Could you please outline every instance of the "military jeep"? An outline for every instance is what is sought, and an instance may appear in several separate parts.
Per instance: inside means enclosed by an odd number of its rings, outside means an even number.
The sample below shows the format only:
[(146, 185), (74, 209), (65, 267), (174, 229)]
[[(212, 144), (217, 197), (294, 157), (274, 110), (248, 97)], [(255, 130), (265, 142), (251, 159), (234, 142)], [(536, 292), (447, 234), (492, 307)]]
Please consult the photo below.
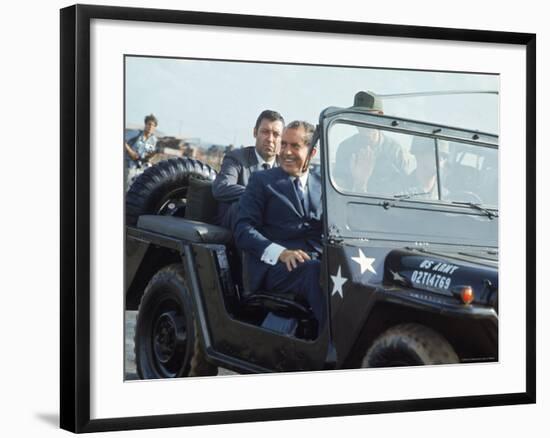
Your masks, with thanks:
[[(135, 334), (136, 366), (141, 379), (167, 378), (216, 374), (218, 366), (242, 373), (255, 373), (352, 368), (448, 364), (498, 360), (498, 139), (497, 135), (376, 114), (359, 107), (326, 109), (321, 113), (316, 133), (320, 160), (311, 170), (320, 172), (323, 186), (323, 254), (320, 280), (328, 309), (328, 320), (319, 326), (306, 303), (291, 294), (248, 290), (243, 256), (234, 245), (231, 231), (212, 224), (217, 210), (209, 187), (217, 172), (205, 164), (189, 158), (170, 159), (154, 165), (137, 178), (126, 196), (126, 310), (138, 310)], [(384, 137), (378, 149), (370, 152), (371, 165), (361, 171), (361, 144), (371, 135)]]

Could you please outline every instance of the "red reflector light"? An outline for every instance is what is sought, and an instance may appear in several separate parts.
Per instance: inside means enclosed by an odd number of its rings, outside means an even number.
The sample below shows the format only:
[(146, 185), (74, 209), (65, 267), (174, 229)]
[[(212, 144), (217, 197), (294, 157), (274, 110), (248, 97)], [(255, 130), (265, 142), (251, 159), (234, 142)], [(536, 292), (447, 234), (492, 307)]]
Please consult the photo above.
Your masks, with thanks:
[(460, 292), (460, 296), (464, 304), (470, 304), (474, 299), (474, 292), (471, 286), (465, 286), (461, 288)]

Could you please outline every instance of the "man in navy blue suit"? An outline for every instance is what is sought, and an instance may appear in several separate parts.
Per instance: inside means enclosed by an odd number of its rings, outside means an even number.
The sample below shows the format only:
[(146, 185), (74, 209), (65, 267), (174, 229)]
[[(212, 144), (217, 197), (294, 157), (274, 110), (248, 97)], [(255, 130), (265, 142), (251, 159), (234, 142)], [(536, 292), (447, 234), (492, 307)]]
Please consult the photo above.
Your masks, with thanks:
[(279, 152), (282, 132), (284, 127), (284, 119), (278, 112), (270, 110), (264, 110), (257, 118), (253, 133), (255, 140), (255, 145), (230, 151), (225, 155), (219, 172), (212, 186), (212, 192), (215, 199), (219, 202), (216, 223), (232, 230), (237, 217), (239, 199), (244, 191), (250, 177), (253, 172), (277, 166), (277, 156)]
[(283, 132), (279, 162), (280, 166), (266, 171), (253, 173), (240, 200), (238, 217), (235, 227), (235, 238), (237, 246), (247, 254), (246, 259), (249, 277), (249, 284), (252, 292), (262, 289), (281, 293), (292, 292), (302, 296), (307, 300), (321, 327), (325, 319), (326, 307), (320, 287), (320, 264), (319, 257), (322, 251), (321, 238), (322, 225), (321, 184), (319, 175), (309, 172), (309, 161), (316, 155), (316, 150), (311, 144), (314, 128), (311, 124), (301, 121), (296, 121), (289, 124)]

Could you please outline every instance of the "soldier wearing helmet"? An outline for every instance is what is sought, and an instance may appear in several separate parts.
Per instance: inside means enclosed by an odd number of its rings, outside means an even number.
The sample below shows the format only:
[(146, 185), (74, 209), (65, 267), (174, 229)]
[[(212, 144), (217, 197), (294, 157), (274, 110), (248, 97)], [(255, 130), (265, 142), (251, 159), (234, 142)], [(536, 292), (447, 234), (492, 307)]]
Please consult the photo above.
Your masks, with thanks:
[[(386, 135), (378, 129), (370, 127), (358, 127), (358, 133), (343, 141), (339, 146), (336, 152), (336, 159), (334, 169), (334, 178), (337, 185), (345, 190), (360, 193), (393, 194), (399, 188), (395, 185), (399, 178), (410, 173), (412, 159), (406, 150), (396, 141)], [(383, 114), (383, 108), (381, 99), (371, 91), (361, 91), (355, 95), (354, 106), (365, 109), (374, 114)]]

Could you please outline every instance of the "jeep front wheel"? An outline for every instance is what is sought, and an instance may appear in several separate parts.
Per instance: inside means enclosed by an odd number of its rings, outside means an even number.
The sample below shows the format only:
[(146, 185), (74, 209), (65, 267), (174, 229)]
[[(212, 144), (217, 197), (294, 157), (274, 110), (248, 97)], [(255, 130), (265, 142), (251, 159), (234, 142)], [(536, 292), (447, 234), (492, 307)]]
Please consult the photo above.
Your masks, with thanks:
[(137, 372), (141, 379), (152, 379), (217, 374), (217, 368), (207, 362), (197, 335), (196, 326), (190, 294), (184, 280), (182, 267), (178, 265), (171, 265), (159, 271), (150, 281), (146, 288), (139, 307), (136, 323), (135, 338), (135, 352)]
[(383, 367), (429, 365), (458, 363), (459, 359), (453, 348), (445, 338), (430, 328), (419, 324), (409, 323), (395, 326), (389, 329), (374, 341), (363, 360), (362, 367)]

